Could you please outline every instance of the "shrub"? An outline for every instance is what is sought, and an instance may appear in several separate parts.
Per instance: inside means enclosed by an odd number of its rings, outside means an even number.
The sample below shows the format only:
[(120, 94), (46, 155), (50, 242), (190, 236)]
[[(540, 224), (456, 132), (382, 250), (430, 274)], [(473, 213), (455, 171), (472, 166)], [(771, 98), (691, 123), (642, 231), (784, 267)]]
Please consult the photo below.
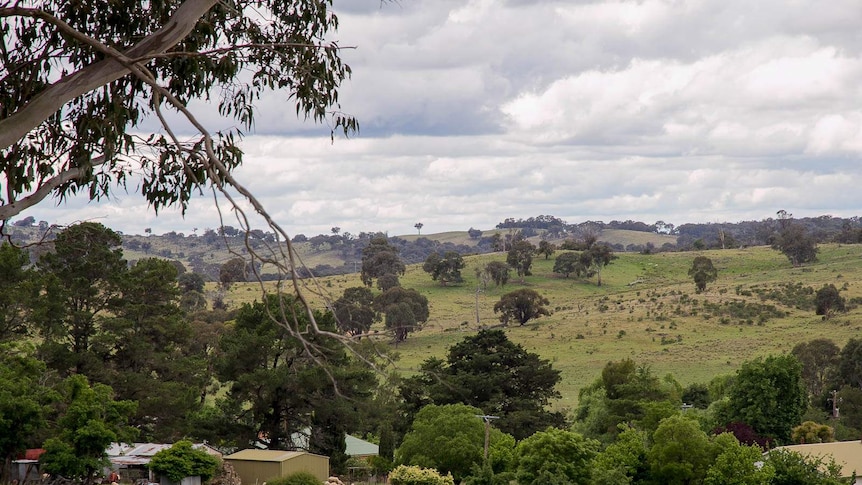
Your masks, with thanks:
[(322, 482), (315, 476), (309, 472), (303, 471), (298, 472), (286, 476), (268, 480), (266, 485), (321, 485)]
[(160, 451), (154, 455), (149, 465), (150, 468), (159, 474), (165, 476), (172, 482), (180, 482), (183, 478), (191, 476), (200, 476), (202, 481), (209, 480), (215, 473), (219, 465), (218, 459), (201, 450), (194, 449), (190, 441), (182, 440), (174, 444), (171, 448)]
[(433, 469), (427, 469), (416, 466), (409, 466), (401, 465), (392, 470), (389, 476), (389, 480), (392, 485), (454, 485), (454, 480), (450, 473), (444, 476)]

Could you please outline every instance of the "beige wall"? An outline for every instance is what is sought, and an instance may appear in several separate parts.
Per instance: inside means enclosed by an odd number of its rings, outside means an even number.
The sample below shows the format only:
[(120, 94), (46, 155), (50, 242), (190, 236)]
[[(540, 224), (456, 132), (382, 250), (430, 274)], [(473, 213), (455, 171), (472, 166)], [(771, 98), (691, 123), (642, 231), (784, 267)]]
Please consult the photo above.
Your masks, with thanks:
[(309, 454), (303, 454), (281, 462), (224, 459), (233, 466), (242, 481), (242, 485), (261, 485), (270, 479), (289, 475), (303, 470), (312, 474), (323, 482), (329, 477), (329, 457)]

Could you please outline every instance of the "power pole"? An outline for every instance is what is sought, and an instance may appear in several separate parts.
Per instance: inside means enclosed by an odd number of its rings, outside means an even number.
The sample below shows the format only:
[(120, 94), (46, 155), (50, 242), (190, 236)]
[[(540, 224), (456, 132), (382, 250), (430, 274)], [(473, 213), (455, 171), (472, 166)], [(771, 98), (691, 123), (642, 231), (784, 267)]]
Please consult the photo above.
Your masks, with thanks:
[(487, 463), (489, 446), (490, 428), (490, 421), (493, 419), (499, 419), (499, 416), (481, 415), (476, 415), (476, 417), (484, 420), (485, 424), (485, 431), (484, 454), (484, 458)]

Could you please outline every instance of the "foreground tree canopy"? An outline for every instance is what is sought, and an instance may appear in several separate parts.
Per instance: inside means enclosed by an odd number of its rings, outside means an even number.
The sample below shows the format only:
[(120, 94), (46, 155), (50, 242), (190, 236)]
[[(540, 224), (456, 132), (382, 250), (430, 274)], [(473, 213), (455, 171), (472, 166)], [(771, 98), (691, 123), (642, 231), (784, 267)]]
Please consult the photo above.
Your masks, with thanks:
[[(323, 41), (338, 24), (329, 0), (229, 0), (169, 0), (154, 2), (131, 0), (89, 0), (81, 3), (64, 0), (0, 1), (0, 13), (4, 31), (0, 62), (0, 170), (4, 192), (0, 201), (0, 220), (7, 220), (51, 195), (61, 198), (82, 191), (92, 199), (108, 196), (134, 174), (141, 174), (140, 191), (155, 209), (178, 204), (184, 211), (193, 193), (209, 184), (219, 189), (230, 186), (251, 197), (230, 174), (243, 161), (237, 134), (254, 126), (256, 103), (266, 91), (279, 90), (301, 118), (330, 122), (331, 130), (355, 131), (357, 121), (338, 112), (338, 87), (351, 71), (340, 59), (338, 45)], [(233, 118), (239, 128), (210, 135), (185, 107), (195, 97), (207, 100), (216, 95), (219, 114)], [(197, 131), (197, 136), (178, 138), (162, 116), (166, 110), (179, 112)], [(142, 138), (132, 132), (146, 120), (158, 118), (163, 127), (162, 133)]]

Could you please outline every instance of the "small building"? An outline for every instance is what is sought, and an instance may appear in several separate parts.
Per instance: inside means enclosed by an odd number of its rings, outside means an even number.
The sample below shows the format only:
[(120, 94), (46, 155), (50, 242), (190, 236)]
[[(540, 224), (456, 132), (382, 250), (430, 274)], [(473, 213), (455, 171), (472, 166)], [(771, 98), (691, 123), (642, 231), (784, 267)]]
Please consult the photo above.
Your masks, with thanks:
[(346, 447), (345, 454), (351, 457), (362, 459), (367, 459), (373, 456), (377, 456), (379, 453), (379, 446), (373, 443), (369, 442), (348, 434), (345, 437), (345, 441)]
[(39, 457), (46, 451), (40, 448), (38, 449), (28, 449), (14, 460), (11, 463), (12, 467), (10, 470), (10, 480), (17, 480), (18, 483), (23, 484), (27, 482), (36, 482), (41, 481), (41, 473), (39, 465)]
[(329, 457), (298, 451), (267, 450), (255, 449), (246, 449), (224, 457), (224, 460), (232, 466), (241, 479), (243, 485), (261, 485), (270, 479), (287, 476), (300, 471), (304, 471), (310, 473), (319, 479), (323, 484), (329, 476)]
[(862, 441), (857, 440), (855, 441), (849, 441), (781, 446), (774, 449), (790, 451), (798, 453), (801, 455), (819, 458), (827, 462), (833, 459), (841, 468), (841, 477), (850, 479), (854, 474), (860, 475), (852, 485), (862, 485)]

